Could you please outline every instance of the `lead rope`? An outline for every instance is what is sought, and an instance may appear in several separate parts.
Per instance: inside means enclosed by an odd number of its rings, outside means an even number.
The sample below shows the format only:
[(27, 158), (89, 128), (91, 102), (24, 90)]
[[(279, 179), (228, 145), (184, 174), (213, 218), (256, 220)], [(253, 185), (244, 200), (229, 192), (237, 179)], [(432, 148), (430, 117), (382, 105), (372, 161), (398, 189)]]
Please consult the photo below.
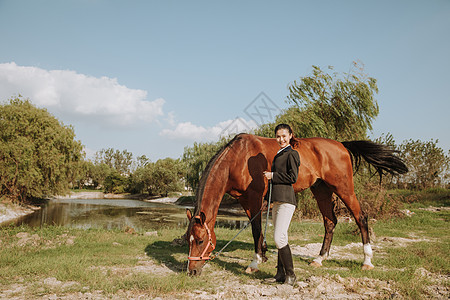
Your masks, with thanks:
[(270, 179), (269, 181), (269, 193), (268, 200), (267, 213), (265, 227), (263, 241), (263, 245), (267, 244), (266, 243), (266, 234), (269, 218), (270, 207), (271, 201), (272, 187), (272, 183)]
[(247, 228), (256, 217), (260, 214), (262, 210), (260, 210), (241, 230), (228, 242), (215, 254), (212, 256), (210, 260), (211, 260), (219, 256), (222, 251), (238, 236), (241, 232)]
[[(215, 254), (212, 256), (210, 260), (211, 260), (219, 256), (224, 249), (244, 230), (245, 230), (252, 221), (262, 212), (262, 207), (259, 212), (251, 219), (249, 223), (248, 223), (226, 244)], [(271, 198), (272, 186), (271, 181), (269, 181), (269, 193), (267, 211), (266, 221), (264, 233), (263, 244), (263, 246), (266, 242), (266, 234), (268, 221), (269, 215)]]

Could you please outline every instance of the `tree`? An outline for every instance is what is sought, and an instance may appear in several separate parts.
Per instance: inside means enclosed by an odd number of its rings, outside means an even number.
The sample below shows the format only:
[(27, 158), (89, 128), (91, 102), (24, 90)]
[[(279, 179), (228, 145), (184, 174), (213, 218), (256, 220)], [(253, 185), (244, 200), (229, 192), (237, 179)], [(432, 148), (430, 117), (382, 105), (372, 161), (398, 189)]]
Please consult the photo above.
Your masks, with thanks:
[(137, 168), (131, 176), (131, 186), (132, 192), (137, 193), (141, 193), (146, 192), (151, 195), (155, 194), (154, 193), (154, 188), (152, 180), (154, 163), (148, 162)]
[(89, 162), (88, 177), (92, 182), (92, 184), (93, 188), (97, 188), (103, 186), (104, 186), (105, 179), (112, 173), (114, 169), (111, 168), (111, 167), (104, 163), (96, 164)]
[(0, 196), (9, 198), (14, 201), (23, 201), (29, 198), (40, 198), (50, 195), (66, 193), (71, 180), (73, 179), (83, 155), (81, 143), (75, 139), (75, 135), (72, 127), (66, 126), (45, 110), (33, 106), (28, 99), (24, 100), (21, 96), (11, 99), (0, 107)]
[(182, 191), (184, 187), (185, 164), (178, 159), (166, 158), (156, 161), (155, 163), (147, 162), (143, 167), (137, 168), (130, 178), (131, 189), (135, 192), (141, 192), (145, 191), (151, 195), (163, 195), (167, 196), (168, 192)]
[[(290, 124), (299, 137), (309, 137), (316, 136), (325, 137), (337, 140), (358, 139), (366, 138), (367, 131), (372, 129), (372, 121), (378, 115), (379, 109), (377, 102), (373, 95), (378, 92), (376, 80), (364, 74), (362, 65), (355, 62), (350, 73), (343, 73), (341, 77), (337, 72), (330, 74), (313, 65), (312, 75), (303, 77), (289, 86), (289, 94), (288, 98), (294, 105), (278, 117), (277, 122), (284, 121)], [(327, 67), (331, 72), (334, 67)]]
[(129, 185), (130, 181), (128, 177), (124, 176), (118, 172), (119, 171), (113, 169), (106, 177), (104, 181), (104, 188), (106, 193), (112, 193), (119, 194), (127, 192), (129, 189)]
[[(372, 123), (379, 110), (377, 102), (374, 96), (378, 91), (375, 79), (367, 76), (363, 71), (363, 67), (358, 63), (354, 63), (350, 72), (341, 74), (332, 73), (334, 67), (328, 67), (328, 73), (313, 65), (312, 75), (301, 77), (298, 81), (294, 81), (289, 87), (288, 100), (292, 105), (277, 115), (275, 123), (265, 124), (259, 127), (255, 134), (268, 137), (274, 137), (275, 124), (284, 123), (290, 124), (296, 136), (301, 138), (316, 137), (323, 137), (341, 141), (345, 140), (366, 139), (368, 130), (372, 129)], [(310, 193), (302, 193), (297, 196), (299, 200), (299, 209), (303, 215), (312, 216), (318, 213), (315, 202)], [(366, 180), (360, 182), (359, 178), (370, 179), (370, 170), (361, 170), (356, 178), (356, 189), (365, 184)]]
[(186, 174), (186, 180), (188, 185), (194, 190), (196, 190), (200, 180), (202, 173), (210, 160), (219, 149), (229, 141), (223, 138), (215, 143), (197, 143), (196, 141), (192, 147), (185, 147), (182, 160), (186, 165), (187, 169)]
[(408, 173), (399, 178), (399, 183), (413, 189), (423, 189), (427, 188), (445, 186), (449, 179), (450, 157), (449, 155), (445, 155), (443, 149), (437, 146), (438, 140), (432, 140), (425, 142), (410, 139), (410, 140), (403, 142), (399, 147), (400, 153), (409, 169)]
[(150, 159), (145, 156), (147, 155), (142, 155), (138, 157), (137, 156), (136, 164), (136, 168), (140, 168), (143, 167), (149, 163), (150, 163)]
[(182, 180), (185, 174), (185, 169), (183, 163), (179, 159), (165, 158), (166, 159), (161, 159), (155, 162), (153, 168), (151, 184), (149, 185), (153, 186), (154, 193), (159, 194), (166, 196), (171, 192), (183, 190), (184, 185)]
[(96, 165), (105, 164), (115, 170), (121, 174), (131, 174), (131, 168), (133, 161), (133, 154), (125, 150), (120, 151), (112, 148), (103, 149), (96, 153)]

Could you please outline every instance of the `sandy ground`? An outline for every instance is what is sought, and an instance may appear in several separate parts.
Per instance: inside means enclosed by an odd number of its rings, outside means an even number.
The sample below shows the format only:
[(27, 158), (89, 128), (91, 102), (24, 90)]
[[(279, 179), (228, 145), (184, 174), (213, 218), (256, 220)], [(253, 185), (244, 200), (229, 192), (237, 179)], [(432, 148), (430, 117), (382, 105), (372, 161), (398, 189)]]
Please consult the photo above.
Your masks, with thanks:
[(177, 201), (178, 197), (166, 197), (162, 198), (159, 198), (147, 200), (145, 200), (143, 201), (150, 202), (167, 203), (175, 203)]
[(110, 199), (123, 198), (123, 195), (117, 194), (104, 194), (104, 193), (100, 191), (98, 192), (83, 192), (71, 193), (67, 195), (59, 196), (54, 197), (57, 199)]
[(6, 203), (0, 203), (0, 224), (9, 222), (20, 217), (33, 213), (34, 211), (39, 209), (39, 207), (29, 206), (22, 206), (14, 204), (9, 203), (5, 204)]

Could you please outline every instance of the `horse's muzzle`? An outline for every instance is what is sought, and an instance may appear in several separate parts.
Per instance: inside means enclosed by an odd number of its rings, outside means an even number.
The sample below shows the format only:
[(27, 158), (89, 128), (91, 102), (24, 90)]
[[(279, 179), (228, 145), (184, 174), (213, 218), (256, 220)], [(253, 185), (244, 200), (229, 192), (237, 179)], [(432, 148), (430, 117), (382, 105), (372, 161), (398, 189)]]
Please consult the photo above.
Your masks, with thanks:
[(197, 268), (199, 269), (195, 269), (189, 270), (189, 275), (192, 276), (197, 276), (201, 275), (202, 269), (203, 268)]

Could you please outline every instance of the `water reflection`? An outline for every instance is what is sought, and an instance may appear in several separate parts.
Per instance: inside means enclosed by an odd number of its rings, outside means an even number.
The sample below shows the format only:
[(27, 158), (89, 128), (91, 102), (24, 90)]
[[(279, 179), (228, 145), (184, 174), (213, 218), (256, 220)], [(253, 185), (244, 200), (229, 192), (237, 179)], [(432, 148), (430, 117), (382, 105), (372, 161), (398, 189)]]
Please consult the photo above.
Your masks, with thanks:
[[(188, 223), (185, 211), (186, 207), (163, 203), (147, 202), (137, 200), (119, 199), (110, 200), (104, 199), (69, 199), (65, 200), (51, 200), (42, 207), (42, 209), (20, 219), (16, 223), (17, 225), (26, 224), (32, 227), (39, 227), (43, 225), (52, 225), (63, 226), (86, 229), (92, 228), (117, 229), (122, 230), (128, 228), (132, 228), (137, 231), (141, 231), (151, 229), (159, 229), (165, 227), (186, 227)], [(217, 220), (216, 226), (240, 229), (248, 223), (248, 218), (242, 214), (235, 215), (220, 211)]]

